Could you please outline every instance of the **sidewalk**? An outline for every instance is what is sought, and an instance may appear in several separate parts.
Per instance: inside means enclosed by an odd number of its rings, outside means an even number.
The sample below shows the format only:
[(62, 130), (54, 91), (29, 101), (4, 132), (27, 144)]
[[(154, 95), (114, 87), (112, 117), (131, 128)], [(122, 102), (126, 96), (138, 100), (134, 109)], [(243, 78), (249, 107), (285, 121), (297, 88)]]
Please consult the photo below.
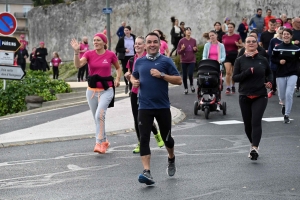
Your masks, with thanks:
[[(95, 137), (95, 127), (93, 118), (90, 110), (84, 112), (74, 115), (42, 124), (38, 125), (28, 128), (14, 131), (0, 135), (0, 147), (4, 147), (22, 145), (39, 143), (70, 140), (76, 139), (91, 138)], [(128, 96), (127, 98), (120, 100), (115, 101), (115, 107), (107, 109), (105, 127), (107, 135), (113, 135), (117, 134), (130, 132), (134, 131), (134, 127), (133, 118), (131, 110), (130, 99)], [(185, 118), (185, 114), (181, 111), (175, 107), (171, 107), (172, 123), (175, 124), (181, 121)], [(71, 88), (86, 87), (87, 82), (69, 82)]]

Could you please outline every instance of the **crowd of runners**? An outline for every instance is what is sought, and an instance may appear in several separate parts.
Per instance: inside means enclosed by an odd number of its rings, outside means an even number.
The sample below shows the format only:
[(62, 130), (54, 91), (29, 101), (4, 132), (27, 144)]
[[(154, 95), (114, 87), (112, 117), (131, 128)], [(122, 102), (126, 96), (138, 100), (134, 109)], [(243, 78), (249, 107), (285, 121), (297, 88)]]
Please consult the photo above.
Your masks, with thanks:
[[(71, 40), (71, 45), (74, 50), (74, 63), (77, 68), (81, 68), (89, 70), (87, 95), (88, 103), (96, 124), (96, 143), (93, 151), (104, 155), (110, 144), (105, 133), (105, 115), (107, 108), (114, 105), (114, 89), (120, 85), (121, 76), (124, 76), (127, 91), (130, 95), (132, 110), (138, 145), (133, 149), (133, 153), (140, 153), (144, 171), (138, 177), (139, 182), (152, 185), (154, 181), (150, 172), (150, 163), (151, 153), (149, 143), (152, 131), (159, 147), (165, 146), (168, 154), (167, 175), (175, 176), (176, 169), (175, 165), (174, 140), (171, 133), (171, 122), (170, 103), (168, 95), (168, 84), (181, 85), (183, 82), (184, 94), (188, 94), (188, 78), (191, 92), (195, 93), (193, 74), (196, 63), (195, 54), (198, 50), (196, 39), (192, 38), (192, 27), (185, 27), (185, 22), (179, 22), (175, 17), (171, 17), (172, 26), (170, 33), (173, 49), (169, 51), (166, 35), (159, 29), (153, 30), (144, 37), (131, 34), (131, 27), (124, 22), (117, 32), (119, 38), (114, 52), (107, 50), (107, 43), (106, 32), (95, 34), (93, 38), (93, 51), (86, 48), (87, 40), (84, 36), (82, 44), (75, 39)], [(258, 159), (258, 149), (262, 133), (261, 120), (269, 98), (278, 93), (279, 101), (282, 106), (281, 112), (284, 117), (284, 123), (290, 123), (289, 117), (292, 107), (294, 90), (299, 91), (300, 17), (295, 17), (289, 22), (285, 13), (276, 19), (268, 8), (266, 17), (262, 17), (262, 9), (258, 9), (256, 14), (247, 24), (247, 18), (243, 17), (237, 29), (235, 23), (231, 22), (230, 17), (225, 17), (224, 22), (217, 22), (213, 24), (214, 29), (202, 35), (207, 39), (203, 53), (203, 59), (210, 59), (217, 60), (220, 64), (220, 69), (225, 71), (225, 94), (230, 95), (236, 93), (235, 82), (239, 82), (239, 102), (245, 127), (245, 131), (250, 143), (250, 151), (248, 156), (253, 160)], [(182, 77), (171, 58), (174, 52), (179, 55), (182, 69)], [(116, 68), (116, 78), (112, 77), (111, 64)], [(159, 127), (153, 123), (155, 118)], [(83, 79), (81, 75), (79, 82)]]

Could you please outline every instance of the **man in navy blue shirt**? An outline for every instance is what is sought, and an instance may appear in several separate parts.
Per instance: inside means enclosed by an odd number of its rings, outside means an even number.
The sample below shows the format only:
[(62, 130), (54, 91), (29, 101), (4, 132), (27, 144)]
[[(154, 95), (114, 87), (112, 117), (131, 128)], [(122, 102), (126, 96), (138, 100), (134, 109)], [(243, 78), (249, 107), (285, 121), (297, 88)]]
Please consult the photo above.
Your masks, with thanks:
[(168, 152), (168, 161), (167, 174), (170, 176), (174, 176), (176, 171), (175, 163), (174, 144), (174, 140), (171, 135), (172, 118), (170, 108), (170, 103), (168, 95), (168, 85), (169, 83), (177, 85), (182, 85), (182, 79), (172, 60), (169, 58), (159, 54), (160, 46), (160, 41), (159, 36), (155, 33), (149, 33), (145, 39), (147, 55), (144, 57), (137, 59), (134, 66), (134, 70), (131, 77), (131, 81), (134, 87), (139, 87), (139, 102), (138, 123), (140, 134), (140, 154), (144, 170), (142, 174), (140, 174), (138, 179), (140, 183), (144, 183), (151, 186), (154, 182), (150, 172), (150, 160), (151, 154), (149, 144), (152, 125), (155, 117), (158, 124), (162, 138), (165, 143), (166, 148)]
[(117, 32), (116, 33), (120, 39), (122, 37), (125, 35), (124, 30), (125, 25), (126, 27), (126, 22), (122, 22), (122, 23)]

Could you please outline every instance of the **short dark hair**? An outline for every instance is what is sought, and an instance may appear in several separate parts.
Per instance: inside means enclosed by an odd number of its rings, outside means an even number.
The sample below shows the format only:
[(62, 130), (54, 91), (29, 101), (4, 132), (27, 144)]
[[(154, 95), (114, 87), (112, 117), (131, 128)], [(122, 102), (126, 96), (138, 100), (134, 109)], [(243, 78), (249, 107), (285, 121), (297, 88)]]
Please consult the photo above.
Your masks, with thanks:
[(185, 25), (185, 22), (182, 21), (181, 23), (180, 21), (180, 25)]
[(293, 33), (291, 29), (287, 28), (283, 29), (283, 32), (287, 32), (291, 34), (289, 35), (293, 35)]
[(257, 8), (257, 12), (259, 11), (263, 11), (262, 10), (261, 8)]
[(126, 28), (131, 31), (131, 27), (129, 26), (125, 26), (124, 29)]
[(158, 36), (159, 35), (153, 32), (151, 32), (149, 33), (145, 36), (145, 41), (147, 37), (150, 36), (156, 36), (160, 42), (160, 37)]
[(269, 23), (271, 22), (272, 23), (276, 23), (276, 19), (271, 19), (270, 18)]
[(185, 29), (185, 31), (188, 30), (192, 31), (193, 30), (189, 27), (185, 27), (184, 31)]
[(251, 32), (250, 30), (249, 36), (251, 33), (255, 33), (257, 36), (258, 34), (256, 30), (252, 30)]
[(230, 24), (229, 22), (227, 26), (230, 25), (232, 25), (235, 29), (235, 24), (232, 22), (230, 22)]
[(272, 10), (270, 9), (265, 10), (268, 11), (266, 12), (271, 11), (272, 13)]
[(221, 26), (221, 23), (219, 22), (215, 22), (214, 25), (215, 27), (217, 24)]

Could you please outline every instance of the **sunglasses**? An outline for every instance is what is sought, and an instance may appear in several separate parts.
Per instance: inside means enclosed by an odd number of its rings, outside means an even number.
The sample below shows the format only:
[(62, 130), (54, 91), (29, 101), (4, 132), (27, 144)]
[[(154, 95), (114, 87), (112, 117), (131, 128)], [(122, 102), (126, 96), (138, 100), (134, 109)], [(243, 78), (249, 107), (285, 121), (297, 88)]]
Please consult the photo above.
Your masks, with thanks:
[(249, 44), (250, 43), (257, 43), (257, 40), (249, 40), (245, 42)]

